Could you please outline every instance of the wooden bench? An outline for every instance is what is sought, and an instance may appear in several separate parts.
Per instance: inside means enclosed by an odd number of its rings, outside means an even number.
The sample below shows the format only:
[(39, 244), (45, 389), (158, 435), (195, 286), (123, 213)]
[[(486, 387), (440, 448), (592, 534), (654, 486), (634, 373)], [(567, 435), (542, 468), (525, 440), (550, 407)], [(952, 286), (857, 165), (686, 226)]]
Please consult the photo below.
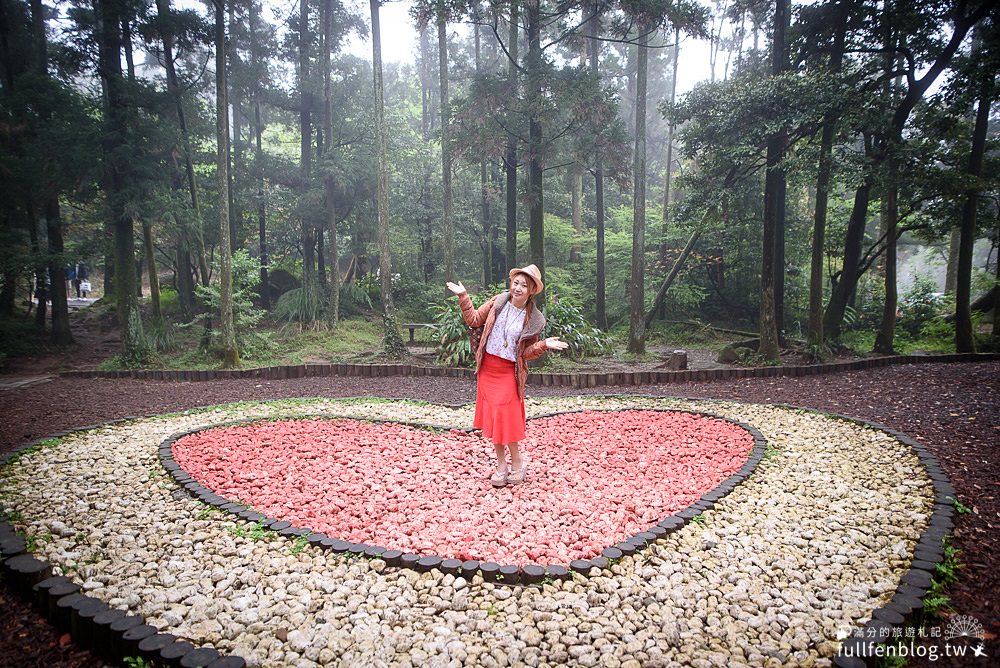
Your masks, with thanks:
[(399, 326), (408, 330), (409, 334), (407, 345), (413, 345), (415, 342), (414, 335), (417, 328), (425, 328), (436, 329), (436, 325), (429, 323), (406, 323)]

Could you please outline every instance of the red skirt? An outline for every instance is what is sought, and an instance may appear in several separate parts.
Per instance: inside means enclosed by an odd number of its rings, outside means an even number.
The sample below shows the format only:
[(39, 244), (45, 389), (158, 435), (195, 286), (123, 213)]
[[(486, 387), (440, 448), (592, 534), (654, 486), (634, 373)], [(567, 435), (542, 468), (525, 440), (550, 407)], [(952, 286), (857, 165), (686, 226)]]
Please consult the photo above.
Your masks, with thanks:
[(516, 382), (515, 363), (486, 352), (478, 374), (476, 407), (473, 426), (482, 430), (483, 435), (495, 444), (518, 442), (525, 437), (526, 414), (523, 399), (518, 395)]

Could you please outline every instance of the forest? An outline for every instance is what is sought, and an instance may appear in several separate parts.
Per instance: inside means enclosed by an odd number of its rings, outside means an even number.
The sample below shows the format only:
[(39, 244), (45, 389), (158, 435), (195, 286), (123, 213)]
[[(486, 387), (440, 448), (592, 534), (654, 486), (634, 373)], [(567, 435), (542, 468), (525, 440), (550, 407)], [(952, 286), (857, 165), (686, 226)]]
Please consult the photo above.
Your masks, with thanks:
[[(547, 287), (536, 299), (549, 318), (549, 333), (569, 340), (573, 359), (600, 354), (640, 360), (651, 342), (680, 346), (711, 326), (745, 332), (754, 340), (748, 364), (777, 364), (786, 350), (818, 362), (844, 352), (890, 354), (904, 350), (973, 352), (998, 349), (1000, 174), (996, 115), (1000, 11), (990, 0), (820, 0), (810, 3), (750, 0), (413, 0), (407, 15), (420, 40), (412, 63), (383, 63), (379, 0), (355, 5), (340, 0), (172, 2), (168, 0), (0, 1), (0, 358), (74, 344), (70, 304), (90, 294), (91, 310), (120, 330), (120, 348), (108, 368), (152, 368), (168, 363), (232, 368), (267, 363), (285, 338), (310, 337), (326, 350), (370, 344), (389, 360), (407, 354), (401, 323), (434, 323), (439, 359), (457, 363), (468, 358), (468, 341), (444, 282), (462, 280), (479, 299), (503, 289), (509, 269), (535, 263)], [(710, 77), (681, 94), (677, 85), (695, 38), (709, 44)], [(345, 48), (356, 37), (371, 44), (370, 56), (362, 59)]]

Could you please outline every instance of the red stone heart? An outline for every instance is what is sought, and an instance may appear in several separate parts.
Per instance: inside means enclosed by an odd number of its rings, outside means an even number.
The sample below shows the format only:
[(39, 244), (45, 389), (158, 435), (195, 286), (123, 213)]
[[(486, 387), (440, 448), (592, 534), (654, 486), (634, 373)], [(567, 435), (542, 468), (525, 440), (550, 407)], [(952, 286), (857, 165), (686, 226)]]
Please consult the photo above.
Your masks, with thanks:
[(565, 564), (574, 559), (588, 559), (698, 500), (745, 464), (755, 443), (751, 434), (731, 422), (682, 412), (631, 410), (615, 412), (575, 412), (530, 420), (521, 448), (529, 461), (525, 485), (495, 489), (488, 480), (494, 469), (493, 446), (474, 433), (433, 431), (392, 423), (371, 423), (350, 419), (300, 419), (211, 428), (179, 438), (173, 445), (174, 458), (189, 475), (220, 496), (248, 504), (261, 513), (356, 543), (377, 544), (406, 552), (516, 564), (532, 562)]

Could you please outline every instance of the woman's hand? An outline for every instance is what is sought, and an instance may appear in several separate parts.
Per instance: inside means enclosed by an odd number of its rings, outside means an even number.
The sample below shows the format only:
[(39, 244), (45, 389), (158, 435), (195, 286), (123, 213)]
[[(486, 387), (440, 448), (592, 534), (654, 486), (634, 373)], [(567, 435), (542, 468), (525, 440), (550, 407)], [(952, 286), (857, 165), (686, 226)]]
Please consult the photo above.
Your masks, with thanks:
[(559, 337), (549, 337), (544, 340), (547, 349), (552, 350), (563, 350), (569, 347), (568, 343), (561, 341)]
[(454, 295), (460, 296), (465, 293), (466, 293), (466, 289), (462, 283), (462, 282), (455, 283), (451, 282), (447, 282), (446, 285), (447, 289), (451, 291)]

